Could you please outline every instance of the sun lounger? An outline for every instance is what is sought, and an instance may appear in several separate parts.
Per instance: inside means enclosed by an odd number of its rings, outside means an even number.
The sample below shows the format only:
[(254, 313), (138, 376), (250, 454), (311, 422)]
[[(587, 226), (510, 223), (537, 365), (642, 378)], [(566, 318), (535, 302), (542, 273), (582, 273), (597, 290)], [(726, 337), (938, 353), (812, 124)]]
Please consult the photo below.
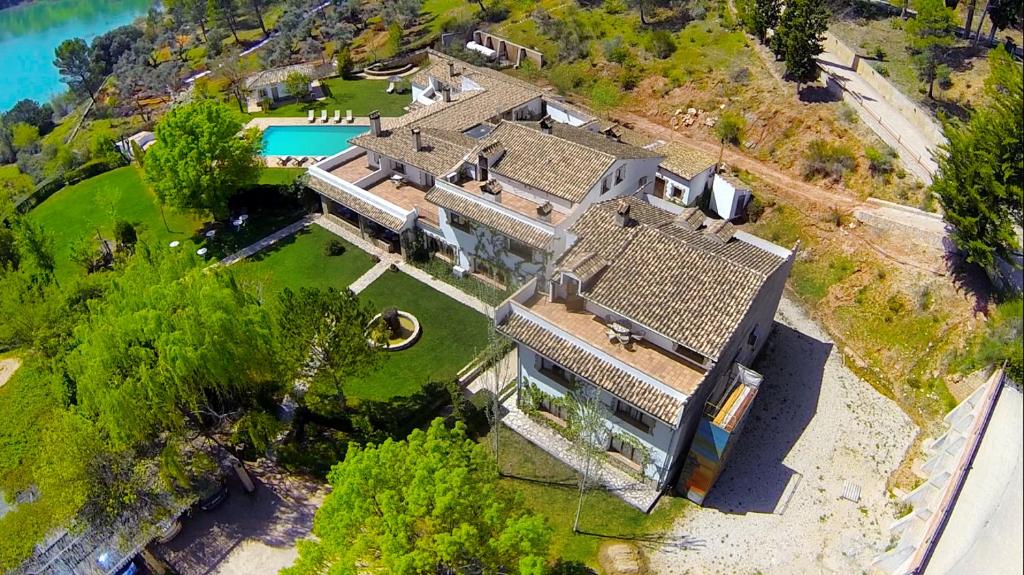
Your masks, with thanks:
[(346, 111), (345, 122), (349, 124), (353, 123), (354, 119), (352, 111), (350, 109)]
[(314, 123), (315, 119), (315, 111), (311, 109), (311, 110), (308, 111), (308, 118), (307, 118), (309, 123)]
[(389, 82), (389, 85), (387, 89), (386, 88), (386, 93), (390, 94), (394, 93), (395, 89), (395, 85), (394, 82)]
[(325, 109), (321, 111), (320, 119), (321, 123), (327, 123), (328, 121), (328, 113), (326, 109)]
[(338, 124), (336, 123), (340, 123), (341, 119), (341, 111), (339, 110), (335, 110), (333, 118), (333, 123)]
[(308, 159), (308, 157), (300, 157), (296, 162), (297, 166), (301, 167), (305, 165)]
[(279, 160), (279, 165), (282, 166), (287, 166), (294, 158), (291, 156), (285, 156)]

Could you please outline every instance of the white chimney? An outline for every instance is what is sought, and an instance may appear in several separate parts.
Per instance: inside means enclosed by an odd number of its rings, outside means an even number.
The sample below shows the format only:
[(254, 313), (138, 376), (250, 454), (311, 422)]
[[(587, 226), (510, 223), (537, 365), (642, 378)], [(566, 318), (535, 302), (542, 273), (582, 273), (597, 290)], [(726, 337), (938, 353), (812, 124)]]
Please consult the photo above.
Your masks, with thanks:
[(551, 134), (553, 125), (552, 121), (550, 117), (545, 117), (539, 121), (539, 126), (541, 131), (545, 134)]
[(371, 127), (371, 131), (374, 136), (379, 137), (381, 136), (381, 122), (380, 115), (379, 111), (374, 110), (368, 115)]
[(421, 131), (419, 127), (416, 127), (411, 129), (414, 150), (418, 152), (422, 150)]
[(502, 187), (500, 183), (492, 179), (481, 185), (482, 197), (495, 203), (501, 203), (501, 197)]
[(622, 227), (626, 227), (631, 223), (630, 212), (630, 204), (624, 200), (618, 202), (616, 210), (615, 219), (616, 224)]

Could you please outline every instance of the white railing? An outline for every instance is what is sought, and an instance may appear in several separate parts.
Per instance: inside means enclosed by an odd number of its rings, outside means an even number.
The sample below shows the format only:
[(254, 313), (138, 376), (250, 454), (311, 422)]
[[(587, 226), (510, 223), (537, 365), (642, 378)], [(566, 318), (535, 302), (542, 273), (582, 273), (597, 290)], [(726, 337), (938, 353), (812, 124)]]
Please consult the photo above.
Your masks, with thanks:
[(549, 224), (537, 221), (498, 203), (486, 200), (469, 192), (454, 184), (448, 182), (444, 180), (439, 179), (435, 181), (435, 186), (446, 191), (457, 194), (466, 199), (493, 210), (531, 226), (550, 235), (554, 235), (556, 229)]
[(326, 171), (317, 165), (308, 169), (309, 175), (323, 181), (375, 206), (383, 211), (404, 221), (408, 224), (415, 221), (417, 214), (416, 210), (406, 210), (387, 200), (375, 195), (368, 191), (361, 188), (354, 184)]

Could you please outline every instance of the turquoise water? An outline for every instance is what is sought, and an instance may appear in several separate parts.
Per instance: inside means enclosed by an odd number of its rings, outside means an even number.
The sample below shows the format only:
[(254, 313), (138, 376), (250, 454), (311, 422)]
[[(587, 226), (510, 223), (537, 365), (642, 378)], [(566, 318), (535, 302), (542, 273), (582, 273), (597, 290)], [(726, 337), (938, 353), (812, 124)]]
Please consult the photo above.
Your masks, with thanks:
[(332, 155), (349, 147), (349, 140), (368, 131), (368, 127), (363, 126), (317, 125), (300, 125), (298, 126), (273, 126), (266, 128), (263, 134), (263, 155), (324, 156)]
[(5, 111), (20, 99), (31, 98), (43, 103), (66, 88), (52, 63), (55, 49), (63, 40), (78, 37), (90, 41), (94, 37), (119, 26), (131, 23), (135, 18), (145, 15), (153, 0), (38, 0), (0, 11), (0, 77), (3, 88), (0, 92), (0, 111)]

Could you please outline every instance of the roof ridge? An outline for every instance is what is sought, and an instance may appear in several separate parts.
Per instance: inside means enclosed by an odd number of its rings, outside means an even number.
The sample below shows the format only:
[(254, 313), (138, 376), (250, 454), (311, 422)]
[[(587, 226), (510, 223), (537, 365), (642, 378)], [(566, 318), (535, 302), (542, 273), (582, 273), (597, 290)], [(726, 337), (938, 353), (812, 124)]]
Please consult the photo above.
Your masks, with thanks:
[(613, 162), (619, 159), (617, 157), (602, 150), (558, 136), (552, 133), (544, 132), (540, 130), (536, 130), (525, 125), (526, 122), (511, 121), (503, 119), (498, 123), (500, 124), (507, 123), (515, 126), (520, 129), (530, 130), (539, 133), (544, 136), (550, 137), (575, 146), (589, 150), (610, 158)]

